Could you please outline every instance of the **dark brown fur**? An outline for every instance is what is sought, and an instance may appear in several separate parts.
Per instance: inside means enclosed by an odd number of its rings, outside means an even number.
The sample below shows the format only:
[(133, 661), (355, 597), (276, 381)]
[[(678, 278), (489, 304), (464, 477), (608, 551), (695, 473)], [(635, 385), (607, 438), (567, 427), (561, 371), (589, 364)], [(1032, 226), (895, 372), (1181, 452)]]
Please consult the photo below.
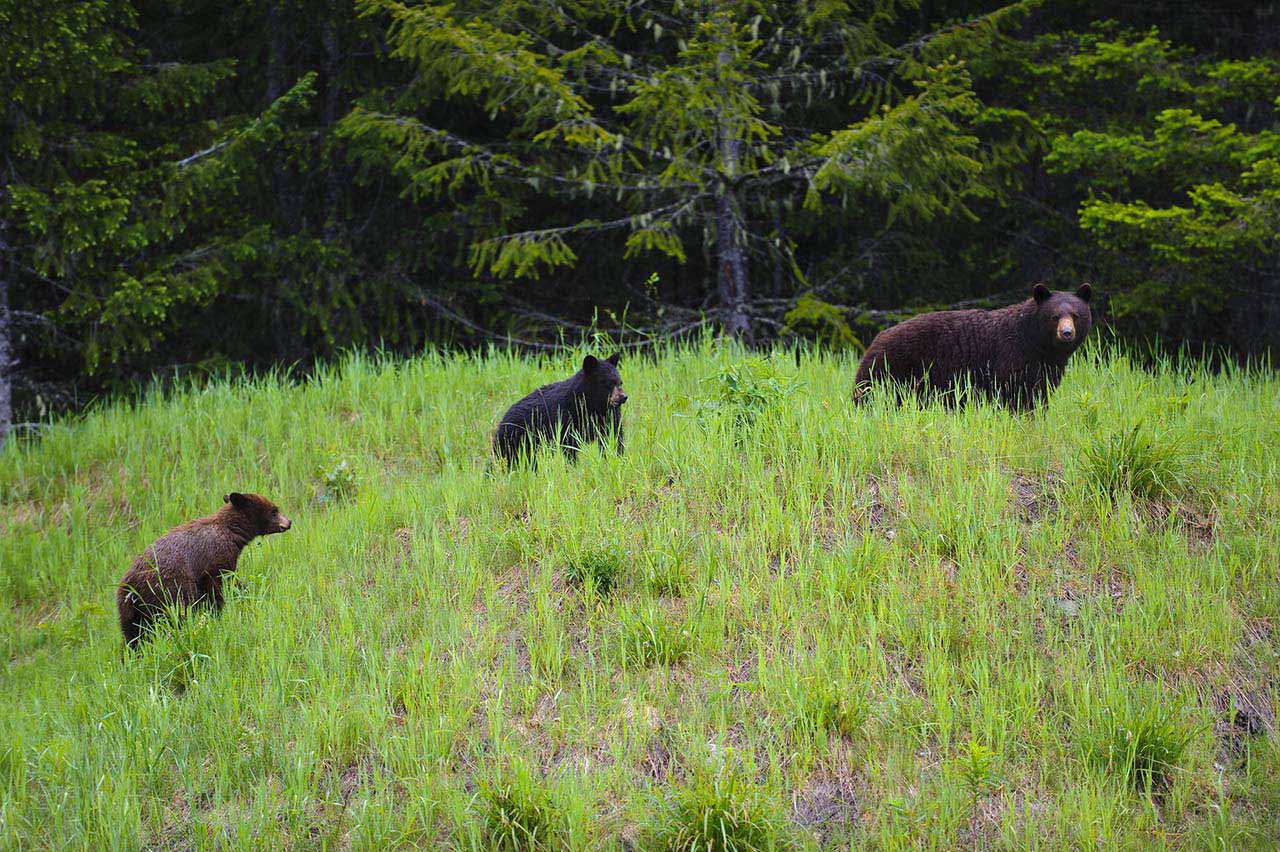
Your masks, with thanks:
[(1049, 290), (1039, 283), (1028, 300), (999, 310), (944, 311), (919, 315), (883, 331), (875, 338), (859, 364), (855, 382), (855, 399), (861, 396), (873, 380), (889, 379), (900, 389), (955, 392), (966, 383), (982, 395), (1022, 409), (1043, 403), (1061, 380), (1069, 358), (1086, 337), (1093, 323), (1088, 302), (1092, 294), (1090, 285), (1084, 284), (1074, 293)]
[(222, 583), (224, 575), (235, 570), (240, 553), (248, 542), (257, 537), (289, 530), (291, 523), (274, 504), (260, 495), (233, 493), (224, 497), (224, 504), (216, 513), (180, 525), (158, 539), (134, 560), (116, 593), (121, 628), (127, 645), (134, 646), (147, 628), (168, 604), (183, 607), (204, 604), (220, 610), (224, 602)]

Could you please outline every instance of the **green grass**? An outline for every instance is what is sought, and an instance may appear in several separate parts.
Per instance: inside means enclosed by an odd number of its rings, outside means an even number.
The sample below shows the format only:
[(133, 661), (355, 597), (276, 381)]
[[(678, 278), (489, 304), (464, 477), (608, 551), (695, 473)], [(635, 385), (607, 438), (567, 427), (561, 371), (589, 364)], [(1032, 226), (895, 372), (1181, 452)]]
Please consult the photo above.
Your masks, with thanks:
[[(894, 405), (880, 393), (851, 407), (852, 356), (776, 357), (735, 372), (742, 355), (708, 344), (625, 361), (627, 454), (585, 450), (575, 465), (551, 454), (533, 468), (489, 464), (489, 433), (505, 407), (534, 386), (569, 373), (581, 352), (536, 362), (504, 354), (388, 362), (356, 357), (299, 385), (273, 379), (205, 385), (99, 410), (0, 451), (0, 849), (626, 849), (706, 847), (716, 825), (723, 849), (1274, 849), (1280, 840), (1280, 762), (1273, 725), (1280, 674), (1280, 378), (1261, 372), (1210, 373), (1187, 363), (1142, 370), (1123, 356), (1078, 355), (1047, 408), (1029, 416), (987, 406)], [(278, 502), (295, 526), (246, 549), (224, 611), (163, 625), (139, 655), (123, 659), (113, 590), (134, 555), (173, 524), (215, 510), (228, 490), (260, 491)], [(725, 376), (770, 375), (752, 392), (748, 418), (699, 416), (723, 401)], [(1261, 708), (1267, 733), (1243, 734), (1228, 716), (1232, 707)]]
[(572, 559), (566, 570), (566, 579), (572, 584), (605, 596), (611, 594), (617, 586), (626, 572), (629, 558), (625, 550), (615, 543), (601, 548), (586, 550)]

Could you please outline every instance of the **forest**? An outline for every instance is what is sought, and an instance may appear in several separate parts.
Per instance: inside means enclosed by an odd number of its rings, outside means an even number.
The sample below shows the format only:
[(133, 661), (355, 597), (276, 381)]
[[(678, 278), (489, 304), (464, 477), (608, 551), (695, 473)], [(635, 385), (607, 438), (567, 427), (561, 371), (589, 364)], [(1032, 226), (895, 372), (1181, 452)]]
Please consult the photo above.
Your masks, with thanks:
[(1260, 361), (1280, 344), (1280, 4), (1045, 0), (1011, 3), (970, 0), (730, 0), (459, 0), (450, 4), (377, 0), (0, 0), (0, 434), (157, 380), (269, 369), (303, 373), (350, 349), (397, 353), (496, 346), (538, 351), (603, 332), (630, 349), (715, 331), (756, 347), (781, 341), (860, 350), (880, 328), (925, 309), (1010, 304), (1041, 280), (1061, 289), (1092, 281), (1105, 331), (1135, 346)]

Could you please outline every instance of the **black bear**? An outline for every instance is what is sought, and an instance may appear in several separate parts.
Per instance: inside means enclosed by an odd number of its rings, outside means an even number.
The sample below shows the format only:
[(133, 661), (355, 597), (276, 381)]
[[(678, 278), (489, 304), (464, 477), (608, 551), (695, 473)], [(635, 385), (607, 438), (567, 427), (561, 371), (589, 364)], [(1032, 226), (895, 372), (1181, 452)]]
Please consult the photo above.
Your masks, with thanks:
[(955, 392), (966, 382), (977, 392), (1022, 410), (1044, 402), (1049, 392), (1059, 384), (1069, 357), (1080, 346), (1092, 327), (1091, 284), (1083, 283), (1074, 293), (1049, 290), (1042, 282), (1034, 285), (1030, 299), (999, 310), (968, 310), (933, 312), (916, 316), (878, 334), (862, 357), (855, 380), (855, 399), (861, 397), (872, 380), (889, 379), (901, 389)]
[(494, 453), (509, 462), (523, 456), (531, 456), (542, 442), (551, 441), (558, 445), (570, 459), (574, 459), (583, 442), (595, 440), (603, 445), (610, 436), (615, 436), (617, 452), (623, 452), (623, 433), (621, 423), (621, 408), (627, 399), (617, 367), (621, 355), (617, 353), (603, 361), (591, 355), (585, 356), (581, 370), (565, 380), (540, 387), (510, 407), (501, 419), (493, 438)]
[(257, 494), (232, 493), (224, 497), (224, 504), (216, 513), (180, 525), (158, 539), (134, 560), (118, 588), (117, 601), (121, 628), (127, 646), (135, 646), (145, 629), (168, 604), (186, 607), (201, 603), (220, 610), (224, 602), (222, 577), (236, 568), (239, 555), (247, 543), (256, 537), (283, 532), (291, 528), (291, 523), (272, 502)]

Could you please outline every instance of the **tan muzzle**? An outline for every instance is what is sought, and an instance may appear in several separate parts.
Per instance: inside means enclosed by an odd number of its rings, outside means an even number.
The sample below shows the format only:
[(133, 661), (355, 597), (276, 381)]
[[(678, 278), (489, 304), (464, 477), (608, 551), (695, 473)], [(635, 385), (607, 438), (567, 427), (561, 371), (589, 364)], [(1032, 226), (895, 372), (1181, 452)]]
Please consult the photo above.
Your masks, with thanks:
[(1076, 341), (1076, 329), (1074, 319), (1068, 315), (1060, 319), (1057, 326), (1056, 334), (1058, 341), (1069, 343)]

